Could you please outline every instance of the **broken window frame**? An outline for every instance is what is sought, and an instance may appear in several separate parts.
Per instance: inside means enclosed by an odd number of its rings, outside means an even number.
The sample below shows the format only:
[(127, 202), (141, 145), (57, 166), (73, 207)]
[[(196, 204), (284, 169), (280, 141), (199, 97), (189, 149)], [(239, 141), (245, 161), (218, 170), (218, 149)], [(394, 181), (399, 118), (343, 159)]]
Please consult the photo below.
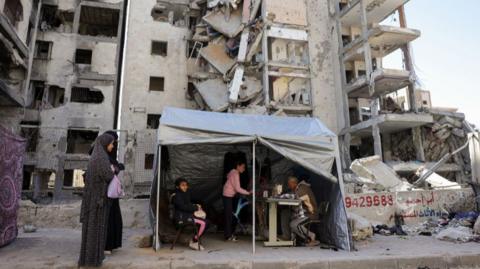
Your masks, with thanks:
[(149, 81), (149, 85), (148, 87), (150, 92), (164, 92), (165, 90), (165, 77), (161, 76), (150, 76)]
[(27, 139), (26, 150), (27, 154), (28, 153), (36, 152), (38, 143), (39, 134), (39, 130), (38, 123), (36, 125), (38, 126), (32, 126), (32, 124), (26, 124), (22, 122), (20, 126), (21, 127), (20, 131), (20, 135), (25, 138)]
[(150, 154), (146, 153), (144, 156), (144, 170), (152, 170), (154, 165), (154, 154)]
[[(50, 60), (53, 46), (53, 42), (49, 41), (37, 40), (35, 44), (34, 55), (34, 59), (41, 60)], [(47, 51), (45, 55), (45, 52), (40, 53), (40, 50), (45, 50), (46, 47), (40, 47), (43, 46), (47, 46), (48, 44), (48, 53)]]
[[(105, 101), (105, 97), (102, 92), (102, 91), (89, 88), (89, 87), (76, 86), (72, 86), (71, 90), (70, 101), (72, 103), (94, 104), (101, 104)], [(90, 95), (92, 96), (87, 96)]]
[(151, 55), (166, 57), (168, 54), (168, 43), (167, 41), (153, 40), (151, 42)]
[(23, 20), (23, 6), (20, 0), (6, 0), (4, 4), (3, 12), (6, 17), (11, 24), (15, 27), (17, 27), (18, 23)]
[[(70, 128), (69, 128), (68, 127), (67, 134), (67, 139), (66, 154), (88, 154), (91, 147), (95, 140), (99, 134), (99, 130), (97, 129)], [(80, 139), (82, 139), (87, 142), (80, 143), (73, 141), (70, 140), (74, 139), (78, 139), (79, 136), (84, 136)], [(81, 147), (81, 150), (77, 150), (76, 151), (77, 147)]]
[[(120, 10), (113, 8), (101, 7), (86, 5), (81, 5), (79, 24), (77, 34), (85, 36), (90, 36), (110, 38), (117, 38), (119, 33), (120, 23)], [(103, 24), (88, 22), (85, 21), (87, 16), (83, 16), (84, 12), (90, 12), (89, 9), (94, 10), (98, 9), (97, 13), (104, 17), (111, 15), (112, 24), (107, 24), (103, 23)], [(94, 17), (93, 15), (89, 17)]]
[(93, 51), (90, 49), (83, 49), (77, 48), (75, 52), (75, 64), (79, 64), (90, 65), (92, 64), (92, 59)]
[(51, 107), (56, 108), (61, 106), (65, 104), (65, 89), (55, 85), (50, 85), (47, 91), (47, 95), (45, 99), (46, 101)]
[(161, 116), (161, 114), (147, 114), (146, 127), (146, 129), (158, 129), (159, 127), (159, 123)]
[(30, 90), (32, 94), (32, 101), (30, 107), (32, 109), (40, 109), (42, 106), (44, 98), (45, 92), (45, 81), (35, 80), (31, 80), (30, 85)]

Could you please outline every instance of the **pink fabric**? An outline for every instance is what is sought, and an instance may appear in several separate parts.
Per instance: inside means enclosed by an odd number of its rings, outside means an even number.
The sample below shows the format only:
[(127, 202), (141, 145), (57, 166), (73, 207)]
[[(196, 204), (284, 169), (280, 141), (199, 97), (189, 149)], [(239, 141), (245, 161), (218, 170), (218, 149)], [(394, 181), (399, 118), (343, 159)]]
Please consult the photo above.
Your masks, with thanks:
[(23, 175), (23, 163), (26, 146), (26, 140), (21, 137), (15, 135), (8, 130), (0, 126), (0, 247), (1, 247), (11, 242), (16, 238), (18, 233), (17, 226), (17, 211), (19, 207)]
[(239, 173), (236, 169), (232, 169), (228, 174), (227, 176), (227, 180), (223, 188), (223, 196), (228, 197), (233, 197), (238, 193), (246, 195), (249, 195), (249, 192), (241, 187), (240, 182), (240, 177)]
[(199, 220), (201, 219), (194, 218), (195, 225), (196, 224), (200, 226), (200, 227), (198, 231), (198, 235), (195, 236), (195, 239), (198, 240), (198, 238), (202, 236), (205, 230), (206, 226), (206, 222), (203, 220)]

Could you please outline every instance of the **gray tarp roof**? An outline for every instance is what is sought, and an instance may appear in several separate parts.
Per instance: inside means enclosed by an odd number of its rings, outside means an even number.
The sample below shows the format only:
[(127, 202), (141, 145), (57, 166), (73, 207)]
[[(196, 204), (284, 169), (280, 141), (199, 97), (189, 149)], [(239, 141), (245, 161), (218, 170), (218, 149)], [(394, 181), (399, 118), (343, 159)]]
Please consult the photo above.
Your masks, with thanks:
[(205, 144), (231, 144), (251, 142), (256, 139), (262, 144), (276, 151), (292, 161), (336, 183), (337, 179), (330, 172), (336, 156), (337, 145), (336, 135), (316, 118), (294, 117), (281, 117), (261, 115), (251, 115), (209, 112), (168, 107), (163, 111), (158, 132), (158, 144), (164, 145)]

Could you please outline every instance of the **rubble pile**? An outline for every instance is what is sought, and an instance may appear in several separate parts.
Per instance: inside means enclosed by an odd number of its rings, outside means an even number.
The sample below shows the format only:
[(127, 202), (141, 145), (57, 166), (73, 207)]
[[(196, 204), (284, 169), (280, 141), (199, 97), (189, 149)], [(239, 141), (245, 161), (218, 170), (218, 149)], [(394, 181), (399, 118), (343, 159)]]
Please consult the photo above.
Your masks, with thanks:
[(402, 226), (408, 235), (412, 235), (435, 236), (436, 239), (457, 242), (472, 242), (470, 241), (480, 242), (480, 236), (478, 232), (474, 230), (474, 225), (477, 221), (479, 217), (478, 212), (475, 212), (462, 212), (450, 215), (446, 214), (436, 220), (430, 219), (416, 226), (408, 225)]
[[(422, 133), (423, 145), (425, 156), (425, 161), (430, 162), (434, 162), (439, 160), (445, 155), (454, 151), (459, 148), (467, 142), (467, 134), (469, 131), (463, 117), (453, 114), (449, 116), (434, 114), (435, 123), (422, 127)], [(416, 153), (412, 137), (411, 131), (407, 131), (394, 134), (392, 134), (392, 156), (395, 161), (407, 161), (416, 160)], [(451, 161), (458, 165), (467, 175), (471, 171), (470, 164), (470, 158), (467, 149), (453, 156)]]
[(260, 0), (243, 1), (239, 0), (199, 0), (191, 2), (190, 7), (199, 10), (201, 18), (194, 27), (191, 39), (194, 43), (189, 56), (189, 78), (195, 87), (188, 90), (187, 99), (192, 100), (196, 103), (199, 109), (220, 112), (225, 111), (243, 113), (247, 110), (253, 113), (266, 114), (266, 109), (260, 105), (263, 100), (261, 79), (263, 74), (259, 71), (263, 68), (256, 56), (261, 50), (262, 32), (263, 23), (259, 16)]

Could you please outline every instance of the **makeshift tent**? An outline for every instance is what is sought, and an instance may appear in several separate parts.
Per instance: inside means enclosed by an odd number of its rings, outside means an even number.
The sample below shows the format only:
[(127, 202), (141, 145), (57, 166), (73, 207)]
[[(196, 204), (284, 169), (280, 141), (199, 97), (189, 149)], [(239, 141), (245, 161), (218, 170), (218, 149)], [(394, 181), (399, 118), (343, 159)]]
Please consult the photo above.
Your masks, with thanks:
[(0, 247), (1, 247), (11, 242), (16, 238), (18, 233), (17, 226), (17, 213), (19, 206), (23, 176), (23, 161), (26, 145), (26, 140), (14, 134), (0, 125)]
[[(337, 137), (316, 118), (294, 117), (280, 117), (260, 115), (247, 115), (198, 111), (174, 108), (164, 108), (157, 134), (157, 144), (156, 165), (151, 194), (151, 209), (152, 223), (155, 233), (155, 248), (159, 248), (159, 236), (160, 220), (154, 216), (160, 216), (161, 207), (159, 203), (166, 188), (173, 188), (173, 181), (179, 176), (187, 177), (193, 187), (192, 195), (221, 206), (222, 168), (224, 153), (234, 150), (243, 150), (251, 161), (252, 180), (256, 183), (258, 165), (254, 165), (259, 156), (277, 159), (277, 165), (271, 165), (276, 183), (284, 181), (287, 172), (300, 169), (310, 178), (311, 185), (317, 199), (328, 201), (330, 205), (321, 238), (341, 249), (350, 250), (350, 244), (346, 212), (343, 201), (341, 176), (336, 177), (331, 173), (334, 163), (336, 172), (341, 174)], [(252, 210), (253, 230), (255, 230), (255, 209)], [(252, 184), (254, 193), (256, 184)], [(254, 232), (252, 236), (254, 250)]]

